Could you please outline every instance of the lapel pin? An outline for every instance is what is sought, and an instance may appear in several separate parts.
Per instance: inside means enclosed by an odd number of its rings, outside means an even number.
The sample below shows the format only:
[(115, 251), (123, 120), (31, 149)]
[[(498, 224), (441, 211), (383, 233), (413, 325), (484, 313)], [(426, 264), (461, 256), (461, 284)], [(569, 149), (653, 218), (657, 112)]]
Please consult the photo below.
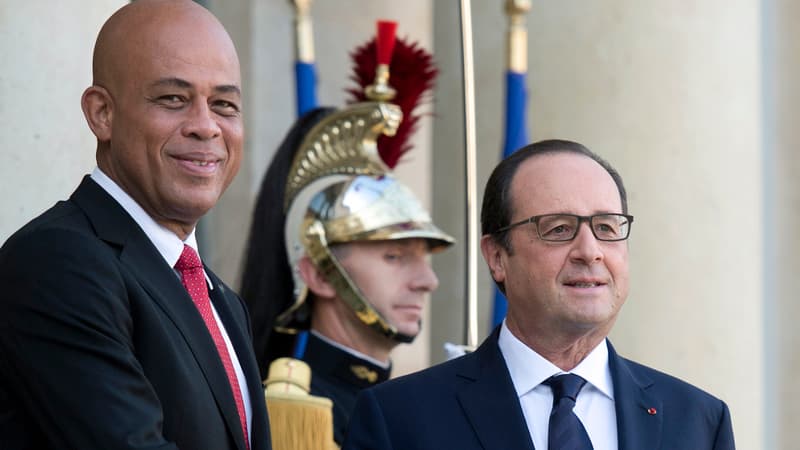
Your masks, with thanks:
[(657, 413), (657, 412), (656, 408), (651, 407), (647, 409), (647, 413), (650, 415), (656, 415)]

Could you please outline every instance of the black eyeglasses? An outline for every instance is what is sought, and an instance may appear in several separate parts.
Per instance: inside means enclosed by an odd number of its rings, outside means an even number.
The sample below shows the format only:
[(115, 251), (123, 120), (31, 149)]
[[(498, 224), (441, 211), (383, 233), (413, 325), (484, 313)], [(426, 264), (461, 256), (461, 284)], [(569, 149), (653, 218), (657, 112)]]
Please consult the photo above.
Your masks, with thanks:
[(536, 226), (538, 237), (543, 241), (561, 242), (570, 241), (575, 238), (582, 222), (588, 222), (595, 239), (602, 241), (618, 241), (625, 240), (629, 237), (631, 225), (634, 217), (626, 214), (606, 213), (589, 216), (582, 216), (571, 214), (549, 214), (534, 216), (498, 229), (492, 234), (496, 234), (506, 231), (523, 224), (531, 223)]

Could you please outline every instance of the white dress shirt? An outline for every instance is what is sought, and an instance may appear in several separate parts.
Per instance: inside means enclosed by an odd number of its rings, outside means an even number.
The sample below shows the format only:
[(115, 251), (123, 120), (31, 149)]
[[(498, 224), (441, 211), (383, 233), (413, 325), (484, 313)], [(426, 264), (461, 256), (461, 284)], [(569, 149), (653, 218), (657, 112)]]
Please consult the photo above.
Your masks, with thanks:
[[(542, 383), (554, 375), (566, 373), (537, 353), (512, 334), (504, 321), (501, 327), (498, 344), (507, 366), (524, 415), (531, 438), (536, 449), (547, 449), (549, 416), (552, 409), (553, 397), (550, 387)], [(595, 450), (614, 450), (618, 448), (616, 415), (615, 410), (613, 385), (608, 362), (608, 348), (604, 339), (571, 372), (584, 378), (587, 382), (579, 393), (574, 411), (586, 429)]]
[[(181, 277), (174, 267), (183, 251), (184, 244), (188, 245), (197, 251), (197, 243), (194, 229), (183, 242), (176, 234), (155, 222), (134, 199), (124, 191), (109, 177), (96, 167), (90, 176), (96, 182), (111, 196), (115, 199), (140, 227), (151, 241), (167, 263), (173, 270), (178, 278)], [(248, 430), (249, 435), (251, 428), (252, 412), (247, 381), (226, 330), (215, 309), (213, 303), (211, 303), (213, 314), (226, 345), (238, 380), (245, 410)], [(213, 290), (213, 284), (204, 269), (209, 290)]]

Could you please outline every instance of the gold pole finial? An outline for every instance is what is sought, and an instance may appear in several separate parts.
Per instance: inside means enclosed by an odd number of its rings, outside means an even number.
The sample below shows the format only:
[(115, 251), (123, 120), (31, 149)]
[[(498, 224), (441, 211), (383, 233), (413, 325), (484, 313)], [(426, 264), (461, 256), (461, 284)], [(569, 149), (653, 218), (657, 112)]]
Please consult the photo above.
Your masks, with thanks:
[(289, 0), (295, 8), (295, 16), (294, 20), (295, 30), (295, 46), (296, 60), (305, 63), (313, 63), (315, 58), (313, 40), (313, 31), (310, 13), (312, 0)]
[(509, 26), (507, 38), (507, 69), (512, 72), (519, 73), (523, 73), (527, 72), (527, 32), (525, 20), (525, 16), (531, 8), (531, 0), (506, 0), (505, 11), (509, 19)]

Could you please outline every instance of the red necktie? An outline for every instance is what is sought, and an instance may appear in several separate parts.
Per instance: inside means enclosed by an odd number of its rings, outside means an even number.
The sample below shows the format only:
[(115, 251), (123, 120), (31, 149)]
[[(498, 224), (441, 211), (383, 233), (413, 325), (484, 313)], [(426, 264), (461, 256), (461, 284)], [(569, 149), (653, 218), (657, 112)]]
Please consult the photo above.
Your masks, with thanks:
[(184, 245), (184, 249), (175, 266), (176, 270), (181, 274), (182, 282), (190, 295), (202, 317), (212, 337), (228, 377), (238, 411), (243, 433), (246, 449), (250, 448), (247, 429), (246, 413), (238, 380), (226, 345), (213, 314), (202, 264), (196, 252), (189, 245)]

